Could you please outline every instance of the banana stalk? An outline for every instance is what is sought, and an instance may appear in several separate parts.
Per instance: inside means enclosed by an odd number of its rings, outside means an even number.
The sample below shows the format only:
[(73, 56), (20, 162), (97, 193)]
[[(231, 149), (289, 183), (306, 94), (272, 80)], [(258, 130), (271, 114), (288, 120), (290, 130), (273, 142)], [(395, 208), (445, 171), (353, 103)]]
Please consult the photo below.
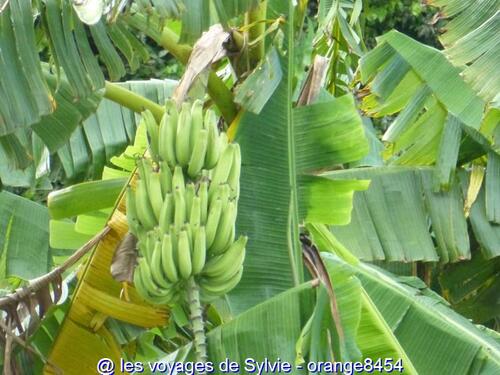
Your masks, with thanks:
[[(190, 319), (194, 336), (194, 346), (196, 362), (206, 363), (208, 359), (207, 353), (206, 338), (200, 298), (199, 287), (192, 276), (188, 281), (187, 290), (189, 307), (190, 309)], [(199, 373), (204, 374), (205, 372)]]

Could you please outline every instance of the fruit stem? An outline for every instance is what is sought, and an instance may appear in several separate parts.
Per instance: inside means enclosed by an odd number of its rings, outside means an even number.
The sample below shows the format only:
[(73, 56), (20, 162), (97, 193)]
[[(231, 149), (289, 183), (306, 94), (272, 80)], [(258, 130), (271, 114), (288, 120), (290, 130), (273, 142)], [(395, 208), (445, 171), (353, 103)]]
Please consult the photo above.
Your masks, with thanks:
[[(196, 362), (205, 363), (207, 362), (207, 351), (206, 338), (203, 319), (198, 286), (193, 278), (189, 278), (187, 287), (189, 308), (190, 308), (190, 317), (194, 338), (194, 346), (196, 358)], [(204, 371), (199, 374), (205, 374)]]
[(136, 112), (139, 113), (148, 108), (154, 116), (157, 122), (161, 121), (164, 111), (164, 107), (144, 97), (129, 90), (124, 87), (112, 82), (106, 81), (105, 86), (104, 97)]

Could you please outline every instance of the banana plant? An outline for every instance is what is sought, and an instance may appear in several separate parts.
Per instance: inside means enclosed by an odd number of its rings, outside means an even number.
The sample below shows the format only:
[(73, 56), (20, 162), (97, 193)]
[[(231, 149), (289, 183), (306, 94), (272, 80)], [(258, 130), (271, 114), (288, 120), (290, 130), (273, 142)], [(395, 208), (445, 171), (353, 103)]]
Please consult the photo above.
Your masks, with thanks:
[[(474, 5), (474, 27), (463, 23), (470, 12), (453, 0), (432, 1), (453, 19), (443, 36), (444, 52), (426, 46), (394, 30), (380, 38), (374, 50), (367, 51), (362, 40), (362, 1), (321, 1), (317, 20), (306, 15), (307, 1), (99, 1), (82, 3), (59, 0), (32, 3), (12, 0), (0, 15), (2, 61), (9, 68), (0, 77), (2, 93), (21, 87), (0, 108), (0, 155), (18, 171), (0, 166), (1, 180), (12, 186), (32, 186), (44, 152), (49, 154), (51, 174), (60, 163), (65, 187), (48, 195), (48, 209), (3, 191), (0, 242), (5, 244), (8, 276), (34, 294), (37, 286), (33, 279), (48, 271), (53, 260), (59, 275), (90, 249), (90, 255), (77, 270), (77, 282), (63, 305), (50, 307), (28, 331), (31, 340), (14, 342), (25, 348), (4, 358), (4, 373), (12, 373), (20, 368), (51, 373), (94, 373), (101, 357), (110, 358), (118, 367), (121, 360), (170, 364), (196, 360), (198, 328), (191, 327), (183, 304), (158, 305), (147, 301), (131, 285), (113, 279), (114, 256), (129, 236), (125, 199), (126, 186), (133, 183), (136, 157), (143, 155), (151, 138), (140, 124), (145, 111), (159, 123), (165, 111), (164, 101), (172, 95), (183, 102), (199, 98), (216, 112), (231, 141), (240, 145), (242, 161), (236, 235), (248, 236), (242, 279), (232, 292), (204, 306), (208, 362), (217, 365), (227, 360), (240, 364), (240, 371), (252, 372), (252, 359), (287, 362), (298, 373), (318, 373), (329, 370), (313, 367), (321, 362), (361, 362), (379, 372), (389, 368), (410, 373), (497, 373), (500, 369), (498, 333), (472, 323), (458, 313), (489, 325), (498, 315), (498, 306), (487, 301), (497, 288), (495, 267), (481, 273), (482, 266), (498, 260), (499, 223), (498, 82), (476, 75), (477, 69), (493, 66), (495, 46), (487, 43), (480, 51), (471, 49), (475, 41), (487, 39), (498, 28), (493, 3)], [(172, 54), (187, 70), (181, 80), (114, 83), (147, 58), (140, 35), (146, 36)], [(21, 272), (33, 246), (21, 242), (27, 225), (41, 228), (36, 237), (47, 250), (36, 255), (48, 261)], [(13, 313), (7, 297), (0, 305), (7, 307), (6, 338), (12, 335)], [(24, 215), (13, 208), (15, 202), (41, 212), (41, 218)], [(55, 294), (62, 282), (41, 276), (47, 291)], [(380, 125), (381, 117), (393, 120), (387, 130)], [(222, 40), (215, 52), (204, 43)], [(411, 262), (404, 273), (394, 262)], [(26, 71), (33, 71), (33, 80), (27, 79)], [(457, 287), (463, 281), (467, 292)]]

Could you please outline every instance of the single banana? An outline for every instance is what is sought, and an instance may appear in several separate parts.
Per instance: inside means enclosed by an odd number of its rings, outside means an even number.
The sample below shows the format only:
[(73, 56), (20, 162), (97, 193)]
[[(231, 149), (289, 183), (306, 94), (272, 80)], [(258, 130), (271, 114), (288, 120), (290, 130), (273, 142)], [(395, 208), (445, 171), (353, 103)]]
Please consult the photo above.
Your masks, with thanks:
[(126, 189), (126, 213), (129, 229), (136, 237), (138, 233), (141, 229), (138, 227), (141, 225), (138, 219), (137, 215), (135, 198), (135, 194), (130, 185)]
[(241, 169), (241, 152), (240, 148), (238, 144), (234, 144), (234, 148), (233, 161), (230, 172), (228, 178), (228, 183), (232, 191), (231, 192), (230, 197), (233, 198), (238, 199), (239, 197), (240, 184), (239, 184)]
[(142, 112), (142, 120), (144, 121), (149, 137), (149, 146), (150, 154), (152, 158), (157, 163), (159, 159), (159, 152), (158, 148), (159, 142), (159, 130), (158, 125), (153, 115), (150, 110), (146, 110)]
[(178, 231), (179, 231), (186, 221), (186, 210), (185, 195), (180, 189), (176, 188), (174, 195), (175, 210), (174, 211), (174, 224), (177, 232)]
[(226, 252), (221, 255), (211, 258), (206, 264), (202, 273), (208, 277), (216, 277), (232, 269), (240, 267), (243, 263), (245, 256), (245, 248), (248, 238), (245, 236), (240, 236), (237, 241), (232, 244)]
[(172, 193), (167, 193), (163, 202), (161, 209), (159, 220), (159, 226), (163, 233), (169, 233), (170, 226), (173, 222), (174, 218), (174, 199)]
[(177, 189), (181, 190), (184, 194), (185, 187), (185, 183), (184, 176), (181, 166), (176, 166), (174, 170), (173, 176), (172, 179), (172, 189), (175, 191)]
[(219, 275), (211, 277), (205, 275), (201, 276), (206, 280), (206, 282), (212, 285), (219, 285), (227, 283), (229, 280), (243, 268), (242, 264), (237, 265), (239, 266), (234, 266), (230, 269), (228, 269), (223, 273), (219, 274)]
[(189, 218), (191, 213), (191, 209), (193, 201), (193, 199), (196, 194), (196, 189), (194, 183), (188, 183), (186, 186), (185, 194), (186, 210), (186, 217)]
[(203, 101), (196, 99), (192, 105), (191, 110), (191, 120), (190, 143), (190, 150), (193, 150), (198, 137), (200, 132), (203, 128)]
[(141, 267), (139, 262), (139, 265), (135, 267), (133, 278), (134, 283), (134, 287), (139, 295), (145, 300), (149, 300), (149, 293), (145, 285), (144, 286), (143, 278), (141, 272)]
[(208, 251), (212, 254), (220, 254), (226, 250), (231, 244), (231, 235), (234, 231), (235, 221), (236, 221), (237, 207), (235, 201), (230, 201), (227, 205), (222, 211), (222, 213), (217, 229), (217, 233), (213, 242)]
[(173, 288), (173, 284), (167, 280), (164, 274), (162, 265), (161, 261), (162, 255), (162, 241), (156, 240), (151, 261), (150, 268), (153, 280), (160, 289), (165, 290)]
[(192, 201), (191, 210), (190, 215), (189, 222), (193, 229), (200, 226), (201, 224), (201, 200), (199, 196), (195, 196)]
[(174, 225), (172, 223), (170, 230), (169, 235), (170, 233), (172, 246), (172, 251), (174, 259), (176, 266), (178, 263), (178, 233), (176, 230)]
[(178, 162), (181, 167), (186, 167), (189, 161), (191, 153), (190, 144), (191, 122), (191, 114), (190, 107), (189, 103), (185, 102), (182, 105), (180, 114), (179, 115), (178, 126), (176, 138), (176, 157)]
[(205, 264), (206, 258), (206, 238), (205, 227), (202, 226), (195, 229), (193, 228), (195, 235), (193, 247), (192, 260), (192, 271), (193, 275), (197, 275), (202, 271)]
[(149, 190), (149, 179), (148, 177), (152, 170), (152, 164), (150, 159), (142, 158), (140, 158), (137, 162), (137, 169), (139, 178), (144, 180), (146, 182), (146, 186)]
[(208, 134), (207, 130), (201, 129), (198, 133), (195, 142), (193, 146), (191, 157), (189, 161), (188, 168), (188, 173), (191, 178), (196, 178), (199, 174), (204, 166), (204, 162), (207, 149), (208, 139)]
[(163, 271), (166, 276), (171, 283), (176, 283), (179, 279), (178, 271), (177, 271), (175, 258), (174, 255), (174, 248), (172, 245), (172, 238), (170, 234), (165, 234), (162, 241), (161, 258), (161, 262)]
[(143, 257), (149, 262), (153, 261), (152, 260), (153, 253), (155, 244), (157, 239), (154, 230), (150, 230), (149, 232), (148, 230), (146, 237), (146, 241), (144, 242), (144, 246), (140, 249), (142, 252)]
[(198, 191), (198, 195), (200, 199), (200, 210), (201, 222), (202, 224), (206, 224), (208, 215), (208, 185), (209, 185), (208, 181), (204, 180), (200, 183), (200, 185)]
[(173, 178), (171, 170), (167, 162), (163, 161), (161, 162), (160, 163), (160, 179), (162, 190), (163, 195), (165, 195), (172, 192), (172, 180)]
[(211, 169), (215, 167), (219, 159), (221, 150), (220, 143), (219, 134), (217, 126), (217, 119), (215, 113), (211, 110), (207, 110), (205, 114), (204, 121), (204, 126), (208, 133), (207, 136), (207, 148), (204, 165), (204, 169)]
[(159, 126), (158, 150), (159, 157), (163, 162), (167, 162), (172, 158), (169, 154), (168, 148), (170, 139), (169, 140), (170, 135), (168, 133), (168, 123), (170, 118), (170, 114), (166, 111), (162, 117)]
[(194, 244), (193, 235), (193, 231), (191, 225), (187, 224), (183, 226), (181, 230), (185, 230), (188, 236), (188, 240), (190, 248), (191, 249)]
[(214, 202), (218, 199), (222, 200), (222, 205), (223, 209), (226, 207), (229, 201), (230, 194), (230, 190), (231, 190), (228, 184), (222, 184), (216, 187), (211, 195), (213, 196), (209, 196), (209, 210), (210, 210), (213, 203)]
[(222, 284), (216, 284), (212, 283), (210, 279), (200, 279), (199, 285), (201, 289), (206, 291), (211, 294), (218, 295), (222, 295), (227, 293), (233, 289), (240, 281), (243, 273), (243, 268), (240, 268), (238, 272), (230, 279), (226, 282)]
[(163, 196), (159, 173), (151, 171), (148, 177), (149, 178), (148, 195), (151, 205), (154, 214), (157, 220), (159, 220), (162, 204), (163, 206)]
[(179, 116), (175, 102), (169, 101), (166, 104), (167, 109), (166, 110), (169, 114), (169, 118), (166, 124), (166, 134), (167, 140), (165, 154), (166, 160), (172, 169), (177, 165), (176, 148), (176, 142), (178, 126), (178, 120)]
[(134, 272), (138, 272), (141, 277), (142, 282), (146, 290), (149, 295), (154, 295), (158, 296), (162, 295), (161, 289), (154, 283), (150, 268), (148, 262), (145, 258), (140, 258), (139, 263)]
[(211, 205), (208, 216), (206, 224), (206, 234), (207, 246), (208, 250), (212, 245), (214, 241), (217, 234), (217, 229), (220, 219), (222, 211), (222, 203), (221, 199), (216, 199), (214, 203)]
[(138, 180), (135, 195), (136, 209), (138, 218), (145, 230), (150, 230), (155, 227), (157, 223), (155, 215), (149, 199), (146, 185), (146, 181), (143, 177), (142, 179)]
[(181, 277), (186, 280), (190, 277), (192, 273), (191, 252), (187, 231), (183, 230), (179, 232), (178, 241), (178, 267)]
[(212, 196), (216, 189), (220, 184), (224, 184), (228, 182), (229, 173), (230, 173), (234, 159), (235, 146), (233, 144), (229, 144), (224, 151), (221, 156), (218, 163), (214, 169), (212, 174), (212, 178), (209, 191), (209, 197)]

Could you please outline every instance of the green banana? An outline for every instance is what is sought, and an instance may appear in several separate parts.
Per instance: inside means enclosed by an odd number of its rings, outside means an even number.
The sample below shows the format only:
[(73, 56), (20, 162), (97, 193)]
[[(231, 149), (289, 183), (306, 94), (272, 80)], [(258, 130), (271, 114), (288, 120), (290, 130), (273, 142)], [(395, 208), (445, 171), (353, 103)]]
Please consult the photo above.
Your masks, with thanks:
[(195, 235), (193, 247), (192, 260), (192, 271), (193, 275), (197, 275), (202, 271), (205, 264), (206, 258), (206, 238), (205, 227), (202, 226), (195, 229), (193, 228)]
[(208, 133), (207, 136), (207, 149), (205, 157), (204, 168), (207, 169), (211, 169), (215, 167), (219, 159), (221, 150), (220, 143), (219, 134), (217, 126), (217, 119), (215, 113), (211, 110), (207, 110), (205, 114), (204, 122), (204, 126)]
[(171, 102), (169, 106), (167, 102), (167, 111), (169, 114), (169, 118), (167, 123), (165, 124), (166, 128), (166, 133), (165, 137), (167, 137), (165, 147), (165, 155), (166, 159), (163, 159), (169, 164), (172, 169), (177, 165), (176, 148), (176, 142), (178, 126), (178, 113), (177, 108), (175, 102)]
[(187, 232), (183, 230), (179, 232), (178, 241), (178, 267), (181, 277), (186, 280), (191, 276), (192, 272), (191, 254), (190, 245)]
[(188, 183), (186, 186), (185, 196), (186, 208), (186, 217), (189, 218), (191, 213), (191, 209), (193, 201), (194, 196), (196, 195), (196, 191), (195, 186), (193, 183)]
[(156, 218), (154, 214), (153, 209), (149, 200), (148, 195), (145, 178), (138, 179), (136, 188), (135, 197), (137, 216), (140, 222), (145, 230), (149, 230), (155, 227), (157, 224)]
[(179, 115), (178, 126), (176, 140), (176, 157), (179, 165), (183, 167), (187, 167), (191, 153), (190, 145), (191, 121), (190, 105), (186, 101), (182, 105), (180, 114)]
[(212, 254), (220, 254), (226, 250), (231, 243), (231, 235), (234, 230), (235, 223), (237, 211), (237, 206), (235, 201), (230, 201), (227, 205), (222, 211), (222, 213), (217, 229), (217, 233), (214, 240), (212, 244), (209, 248), (209, 252)]
[(240, 189), (239, 182), (241, 170), (241, 153), (240, 148), (238, 144), (234, 144), (234, 148), (233, 161), (230, 172), (228, 178), (228, 183), (232, 191), (230, 197), (238, 199), (239, 197), (239, 191)]
[(147, 301), (153, 304), (163, 304), (161, 305), (172, 303), (176, 295), (176, 291), (173, 287), (167, 290), (162, 290), (157, 287), (152, 281), (151, 276), (151, 271), (148, 266), (144, 259), (140, 259), (139, 264), (136, 268), (134, 272), (134, 285), (138, 293)]
[(163, 202), (161, 209), (159, 220), (159, 226), (163, 233), (168, 233), (170, 226), (173, 222), (174, 218), (173, 219), (174, 213), (174, 201), (172, 193), (167, 193)]
[(160, 174), (156, 172), (150, 171), (148, 178), (149, 178), (148, 195), (151, 205), (154, 214), (157, 220), (159, 220), (162, 204), (163, 206), (163, 196), (160, 178)]
[(193, 233), (191, 225), (187, 224), (183, 226), (181, 230), (185, 230), (187, 232), (189, 245), (191, 249), (194, 243), (193, 238)]
[(212, 175), (211, 183), (209, 191), (209, 197), (211, 197), (219, 185), (227, 183), (229, 175), (234, 159), (235, 146), (233, 144), (229, 144), (224, 151), (221, 156), (217, 165), (214, 169)]
[(140, 223), (137, 216), (135, 197), (134, 193), (130, 184), (126, 189), (126, 214), (129, 227), (130, 231), (137, 236), (138, 232), (143, 229), (140, 227)]
[(168, 123), (171, 115), (167, 112), (165, 112), (160, 122), (159, 127), (158, 150), (159, 158), (164, 162), (168, 162), (170, 159), (169, 151), (168, 150), (168, 146), (170, 139), (169, 140), (170, 135), (168, 133)]
[(176, 166), (174, 170), (173, 176), (172, 179), (172, 189), (175, 191), (177, 189), (181, 190), (184, 194), (185, 187), (185, 183), (184, 176), (181, 166)]
[(201, 129), (196, 136), (192, 151), (191, 157), (188, 164), (188, 173), (191, 178), (195, 178), (198, 176), (204, 165), (204, 162), (207, 149), (208, 137), (208, 133), (206, 129)]
[(243, 263), (245, 256), (245, 248), (248, 238), (245, 236), (240, 236), (237, 241), (236, 241), (230, 246), (228, 250), (221, 255), (211, 258), (206, 264), (203, 271), (203, 274), (209, 277), (216, 277), (232, 269), (240, 267)]
[(146, 110), (142, 112), (142, 120), (144, 121), (149, 137), (149, 148), (151, 157), (155, 162), (159, 162), (159, 148), (158, 150), (159, 142), (159, 130), (158, 125), (153, 115), (150, 110)]
[[(199, 135), (199, 131), (203, 129), (203, 101), (196, 99), (192, 105), (191, 110), (191, 119), (190, 142), (190, 150), (192, 151)], [(204, 154), (203, 157), (204, 159)]]
[(177, 187), (174, 193), (174, 201), (175, 205), (174, 214), (174, 224), (177, 232), (178, 231), (179, 231), (186, 221), (186, 206), (184, 193), (179, 189)]
[(205, 278), (207, 282), (213, 285), (218, 285), (227, 283), (234, 275), (240, 271), (243, 266), (242, 264), (238, 264), (226, 270), (222, 273), (216, 276), (208, 277), (210, 276), (203, 275), (203, 278)]
[(217, 229), (221, 215), (222, 211), (222, 202), (219, 197), (211, 206), (209, 212), (206, 224), (206, 232), (207, 248), (209, 249), (212, 245), (214, 241), (217, 234)]
[(201, 223), (206, 225), (208, 213), (208, 188), (209, 184), (207, 180), (203, 180), (200, 184), (198, 191), (198, 195), (200, 199), (200, 207)]
[(172, 180), (173, 178), (171, 170), (169, 167), (167, 162), (163, 161), (161, 162), (160, 163), (160, 179), (162, 190), (163, 195), (165, 195), (172, 192)]
[(151, 262), (154, 249), (154, 247), (156, 240), (156, 236), (155, 232), (152, 230), (147, 232), (146, 236), (146, 240), (144, 244), (144, 247), (140, 250), (142, 250), (143, 257), (149, 262)]
[(166, 280), (163, 270), (161, 262), (162, 252), (162, 242), (157, 240), (155, 244), (151, 260), (150, 268), (153, 280), (159, 288), (164, 290), (169, 289), (173, 287), (172, 283)]
[(177, 271), (175, 259), (174, 254), (174, 249), (172, 245), (172, 239), (169, 234), (165, 234), (162, 241), (161, 258), (161, 262), (164, 273), (168, 279), (172, 283), (176, 283), (179, 279), (178, 271)]
[(134, 285), (135, 288), (137, 292), (140, 296), (146, 300), (149, 300), (149, 293), (145, 285), (144, 284), (141, 272), (140, 265), (140, 264), (135, 268), (133, 277)]
[(243, 270), (242, 266), (234, 276), (224, 283), (220, 284), (213, 283), (210, 279), (200, 279), (200, 288), (210, 294), (221, 295), (225, 294), (232, 290), (240, 281), (242, 276)]
[(148, 294), (152, 295), (156, 295), (158, 296), (162, 294), (161, 289), (154, 283), (150, 268), (148, 262), (145, 258), (139, 258), (139, 263), (134, 272), (138, 272), (141, 277), (142, 282)]
[(140, 179), (142, 179), (146, 182), (146, 186), (149, 190), (149, 180), (148, 178), (149, 174), (152, 170), (152, 164), (150, 159), (142, 158), (141, 158), (137, 160), (137, 168), (138, 174)]
[(213, 203), (214, 202), (218, 199), (222, 200), (222, 204), (223, 210), (227, 205), (229, 200), (230, 194), (230, 190), (231, 190), (228, 184), (221, 184), (215, 188), (212, 194), (212, 196), (209, 196), (209, 210), (210, 210)]
[(191, 211), (190, 214), (189, 221), (190, 225), (194, 228), (199, 227), (201, 223), (201, 200), (199, 196), (195, 196), (192, 201)]

